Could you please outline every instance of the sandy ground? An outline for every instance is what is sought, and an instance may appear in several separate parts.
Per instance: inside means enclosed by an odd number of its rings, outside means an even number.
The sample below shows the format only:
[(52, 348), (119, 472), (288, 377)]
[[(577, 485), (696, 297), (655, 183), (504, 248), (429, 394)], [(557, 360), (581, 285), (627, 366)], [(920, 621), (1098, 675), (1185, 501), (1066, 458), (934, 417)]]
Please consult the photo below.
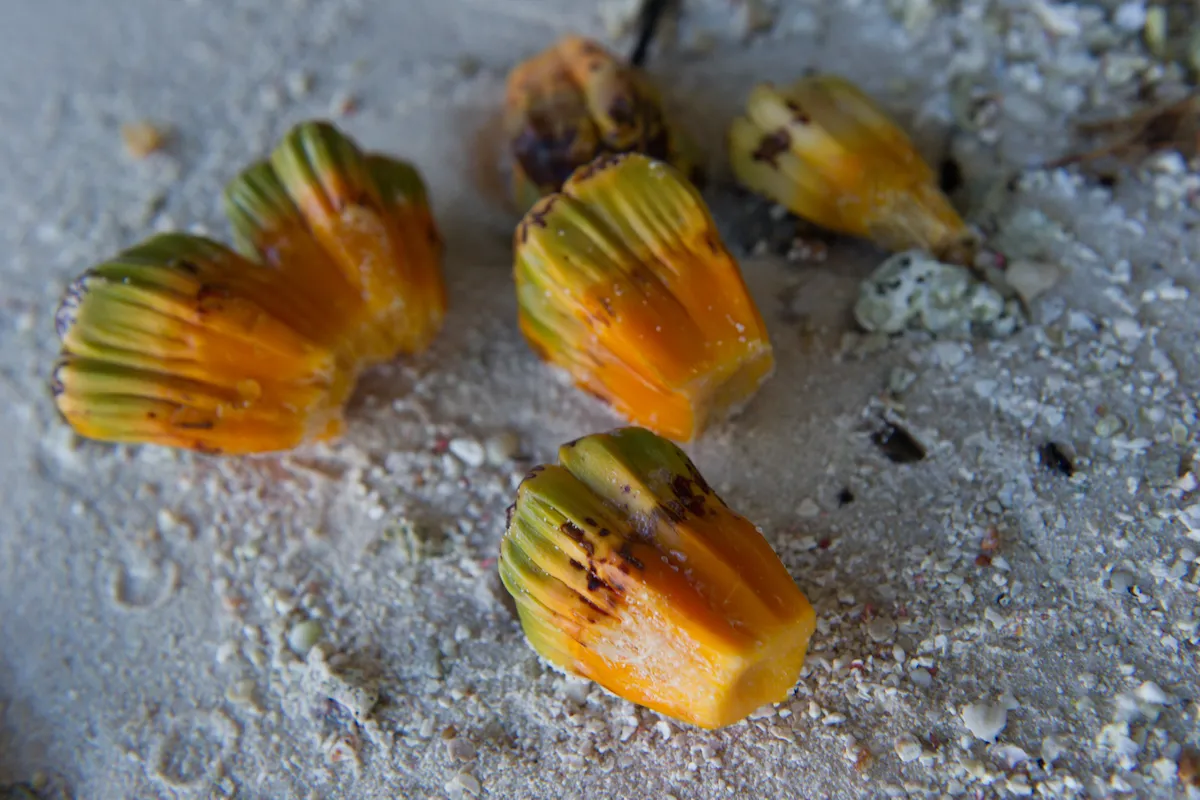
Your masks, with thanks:
[[(718, 162), (722, 128), (756, 79), (788, 79), (809, 67), (844, 72), (881, 96), (933, 158), (951, 148), (964, 167), (968, 213), (1026, 256), (1061, 267), (1065, 279), (1032, 305), (1029, 323), (1006, 340), (861, 336), (850, 315), (858, 284), (883, 257), (865, 244), (835, 241), (821, 263), (775, 256), (770, 245), (743, 263), (777, 348), (778, 373), (744, 414), (688, 449), (731, 506), (758, 522), (818, 611), (820, 626), (793, 699), (717, 734), (689, 730), (544, 668), (525, 644), (494, 572), (504, 509), (521, 474), (566, 439), (618, 424), (604, 408), (547, 373), (516, 335), (509, 273), (511, 216), (479, 184), (474, 135), (493, 116), (507, 68), (567, 29), (608, 37), (594, 3), (545, 0), (178, 0), (43, 0), (8, 5), (0, 32), (0, 271), (0, 426), (6, 432), (0, 486), (0, 797), (15, 797), (18, 782), (47, 798), (743, 797), (1184, 796), (1198, 741), (1197, 598), (1200, 511), (1190, 470), (1197, 438), (1200, 176), (1177, 157), (1158, 157), (1106, 187), (1067, 171), (1026, 171), (997, 204), (986, 189), (1073, 145), (1071, 118), (1133, 109), (1140, 87), (1170, 83), (1181, 71), (1148, 57), (1140, 41), (1139, 5), (967, 0), (948, 13), (931, 2), (784, 2), (768, 29), (744, 43), (741, 5), (693, 1), (674, 50), (656, 55), (653, 68), (682, 117)], [(298, 119), (332, 115), (364, 144), (414, 158), (426, 175), (447, 240), (452, 312), (432, 351), (369, 373), (352, 403), (345, 440), (279, 457), (225, 460), (78, 441), (57, 417), (43, 386), (57, 348), (51, 314), (66, 281), (94, 262), (158, 229), (181, 228), (227, 237), (217, 198), (222, 184)], [(791, 226), (718, 182), (709, 193), (730, 243), (752, 251), (761, 231)], [(123, 152), (119, 125), (146, 118), (175, 131), (165, 152), (137, 162)], [(924, 461), (894, 464), (871, 439), (886, 419), (901, 423), (928, 449)], [(1071, 458), (1073, 477), (1038, 456), (1051, 441)]]

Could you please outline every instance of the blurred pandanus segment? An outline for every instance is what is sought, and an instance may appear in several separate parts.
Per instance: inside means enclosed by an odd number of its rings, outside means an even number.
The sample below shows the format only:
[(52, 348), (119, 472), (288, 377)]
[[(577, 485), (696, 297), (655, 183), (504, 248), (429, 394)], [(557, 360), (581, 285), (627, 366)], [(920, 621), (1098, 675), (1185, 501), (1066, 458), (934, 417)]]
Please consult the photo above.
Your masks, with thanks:
[(888, 251), (920, 249), (959, 264), (970, 260), (976, 244), (974, 236), (937, 185), (936, 174), (916, 151), (911, 141), (864, 92), (842, 78), (824, 75), (804, 78), (785, 88), (763, 83), (751, 92), (745, 116), (735, 119), (730, 132), (730, 158), (739, 182), (788, 208), (798, 216), (837, 232), (869, 238)]
[(773, 371), (773, 354), (763, 321), (743, 281), (739, 266), (722, 244), (706, 206), (694, 187), (672, 167), (639, 154), (603, 158), (576, 172), (558, 193), (539, 201), (519, 224), (515, 240), (515, 269), (521, 330), (534, 350), (546, 360), (566, 370), (580, 386), (609, 403), (624, 417), (672, 439), (687, 440), (747, 402)]
[(541, 197), (559, 191), (570, 174), (600, 156), (624, 153), (640, 153), (670, 163), (696, 181), (700, 173), (694, 148), (664, 114), (659, 94), (641, 71), (619, 59), (596, 42), (577, 36), (566, 36), (546, 50), (518, 66), (509, 74), (505, 104), (504, 127), (512, 158), (514, 200), (523, 212)]

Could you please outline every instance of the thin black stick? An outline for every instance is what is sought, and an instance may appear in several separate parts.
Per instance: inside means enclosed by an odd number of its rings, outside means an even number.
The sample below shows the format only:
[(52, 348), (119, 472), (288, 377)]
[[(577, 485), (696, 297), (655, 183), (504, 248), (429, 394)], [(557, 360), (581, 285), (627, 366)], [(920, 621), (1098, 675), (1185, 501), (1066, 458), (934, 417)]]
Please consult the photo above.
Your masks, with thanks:
[(634, 66), (642, 66), (645, 62), (649, 47), (652, 42), (660, 22), (671, 0), (645, 0), (640, 13), (638, 38), (629, 59), (630, 63)]

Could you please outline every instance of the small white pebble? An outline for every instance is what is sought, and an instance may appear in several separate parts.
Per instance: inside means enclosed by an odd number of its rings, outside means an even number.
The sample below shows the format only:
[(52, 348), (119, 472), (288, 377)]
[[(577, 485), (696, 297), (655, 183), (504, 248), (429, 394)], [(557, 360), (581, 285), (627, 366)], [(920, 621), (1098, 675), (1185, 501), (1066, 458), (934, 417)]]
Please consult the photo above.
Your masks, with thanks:
[(939, 342), (931, 347), (930, 351), (935, 361), (945, 367), (952, 368), (962, 364), (966, 358), (967, 352), (961, 345), (955, 342)]
[(772, 704), (766, 704), (756, 709), (749, 714), (749, 719), (755, 720), (766, 719), (775, 716), (776, 710)]
[(292, 626), (287, 635), (288, 646), (293, 652), (302, 657), (306, 655), (321, 638), (324, 632), (322, 624), (315, 620), (306, 620)]
[(1135, 339), (1143, 336), (1143, 330), (1140, 324), (1134, 319), (1127, 317), (1123, 317), (1115, 320), (1112, 324), (1113, 333), (1119, 338), (1124, 339)]
[(476, 756), (476, 749), (473, 744), (467, 739), (460, 737), (456, 737), (446, 741), (447, 751), (451, 758), (461, 761), (468, 761), (473, 760)]
[(878, 643), (890, 641), (896, 632), (896, 623), (892, 620), (884, 617), (880, 617), (871, 621), (867, 627), (867, 635), (874, 641)]
[(1130, 573), (1123, 571), (1115, 571), (1110, 575), (1109, 584), (1112, 591), (1119, 593), (1128, 592), (1134, 584), (1134, 578)]
[(927, 669), (919, 667), (913, 670), (909, 675), (911, 681), (918, 686), (925, 688), (932, 686), (932, 675)]
[(1155, 775), (1157, 781), (1165, 785), (1170, 785), (1176, 782), (1178, 768), (1176, 762), (1168, 758), (1159, 758), (1151, 764), (1150, 769)]
[(473, 467), (480, 467), (485, 461), (487, 456), (485, 447), (475, 439), (462, 437), (450, 440), (448, 447), (450, 452), (467, 465)]
[(1053, 6), (1043, 0), (1031, 0), (1029, 7), (1049, 33), (1055, 36), (1070, 37), (1078, 36), (1081, 32), (1082, 28), (1075, 15), (1076, 7)]
[(1145, 3), (1140, 0), (1133, 0), (1123, 3), (1115, 10), (1114, 21), (1117, 27), (1127, 32), (1137, 32), (1144, 28), (1147, 17)]
[(964, 725), (978, 739), (993, 743), (1006, 726), (1008, 709), (1003, 705), (994, 705), (984, 702), (979, 702), (965, 706), (961, 714)]
[(216, 659), (218, 664), (226, 664), (238, 656), (238, 648), (235, 643), (228, 641), (221, 644), (218, 648), (216, 654)]
[(992, 752), (993, 757), (1010, 771), (1029, 760), (1029, 754), (1023, 749), (1014, 745), (1002, 745), (995, 748)]
[(258, 98), (260, 106), (266, 110), (274, 111), (279, 109), (282, 105), (284, 100), (284, 95), (281, 89), (277, 86), (268, 84), (261, 87), (258, 93)]
[(1029, 784), (1027, 775), (1021, 774), (1015, 774), (1006, 779), (1005, 783), (1005, 787), (1009, 793), (1015, 796), (1024, 797), (1033, 795), (1033, 787)]
[(336, 90), (330, 100), (329, 113), (335, 116), (342, 117), (351, 115), (358, 110), (359, 104), (358, 98), (353, 94), (345, 90)]
[(986, 379), (975, 380), (972, 388), (975, 394), (982, 398), (987, 398), (992, 396), (995, 392), (998, 386), (998, 382), (994, 380)]
[(1167, 705), (1171, 703), (1172, 698), (1155, 683), (1151, 681), (1147, 681), (1140, 685), (1135, 691), (1137, 698), (1143, 702), (1154, 705)]
[(166, 508), (158, 510), (156, 518), (158, 530), (163, 536), (181, 535), (189, 539), (194, 538), (194, 532), (191, 525), (181, 518), (173, 511)]
[(921, 756), (923, 749), (916, 737), (910, 734), (904, 734), (897, 738), (894, 744), (895, 751), (902, 762), (909, 763), (915, 760)]
[(519, 439), (516, 433), (509, 431), (504, 431), (493, 435), (488, 438), (485, 445), (487, 461), (494, 466), (501, 466), (508, 462), (517, 454), (519, 447)]
[(820, 506), (811, 498), (805, 498), (799, 505), (796, 511), (797, 516), (804, 519), (811, 519), (817, 517), (820, 513)]
[(312, 78), (308, 73), (297, 71), (288, 74), (285, 78), (285, 83), (288, 91), (293, 99), (299, 99), (304, 97), (311, 91), (313, 82)]
[(464, 793), (473, 797), (477, 796), (482, 792), (482, 787), (478, 780), (471, 774), (463, 772), (455, 775), (445, 786), (447, 793), (453, 796), (460, 796)]
[(1041, 744), (1041, 756), (1047, 765), (1051, 765), (1066, 751), (1066, 742), (1063, 736), (1057, 735), (1049, 735), (1044, 738)]

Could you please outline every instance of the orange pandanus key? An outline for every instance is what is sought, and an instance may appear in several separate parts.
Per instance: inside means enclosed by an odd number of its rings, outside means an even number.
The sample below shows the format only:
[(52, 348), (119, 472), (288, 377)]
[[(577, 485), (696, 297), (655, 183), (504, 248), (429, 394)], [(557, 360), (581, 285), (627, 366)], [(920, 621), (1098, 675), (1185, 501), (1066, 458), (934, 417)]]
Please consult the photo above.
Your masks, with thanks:
[(440, 268), (441, 246), (420, 178), (410, 165), (383, 156), (362, 154), (351, 140), (326, 123), (304, 123), (292, 130), (267, 161), (249, 168), (229, 185), (225, 198), (240, 255), (210, 240), (179, 234), (160, 235), (89, 271), (72, 285), (56, 316), (64, 354), (51, 382), (59, 409), (79, 434), (106, 441), (154, 443), (213, 453), (250, 453), (279, 450), (336, 435), (342, 430), (342, 408), (363, 365), (425, 348), (441, 325), (446, 303)]
[(730, 159), (739, 182), (788, 208), (796, 215), (835, 231), (871, 239), (892, 252), (919, 248), (951, 262), (969, 263), (976, 244), (974, 236), (937, 185), (936, 175), (916, 151), (908, 137), (858, 88), (842, 78), (827, 75), (804, 78), (783, 89), (764, 83), (751, 92), (745, 116), (735, 119), (730, 132)]
[(387, 360), (399, 353), (419, 352), (440, 329), (446, 302), (440, 264), (442, 246), (419, 174), (407, 163), (377, 154), (363, 154), (349, 138), (327, 123), (309, 122), (292, 129), (266, 162), (252, 166), (230, 183), (224, 197), (239, 251), (305, 285), (329, 308), (330, 322), (336, 319), (338, 337), (349, 338), (348, 346), (365, 361)]
[(603, 158), (577, 171), (558, 193), (538, 202), (520, 223), (515, 239), (515, 268), (521, 329), (536, 353), (569, 372), (577, 384), (611, 404), (622, 416), (672, 439), (690, 440), (710, 423), (745, 405), (771, 373), (775, 362), (762, 318), (746, 288), (736, 262), (722, 244), (704, 203), (695, 188), (672, 167), (639, 154)]
[(559, 464), (535, 468), (520, 485), (501, 546), (500, 577), (514, 599), (529, 643), (543, 658), (568, 673), (591, 679), (619, 696), (706, 729), (735, 724), (761, 705), (785, 700), (798, 678), (815, 624), (814, 611), (755, 525), (726, 507), (678, 446), (641, 428), (628, 428), (578, 439), (559, 449)]

